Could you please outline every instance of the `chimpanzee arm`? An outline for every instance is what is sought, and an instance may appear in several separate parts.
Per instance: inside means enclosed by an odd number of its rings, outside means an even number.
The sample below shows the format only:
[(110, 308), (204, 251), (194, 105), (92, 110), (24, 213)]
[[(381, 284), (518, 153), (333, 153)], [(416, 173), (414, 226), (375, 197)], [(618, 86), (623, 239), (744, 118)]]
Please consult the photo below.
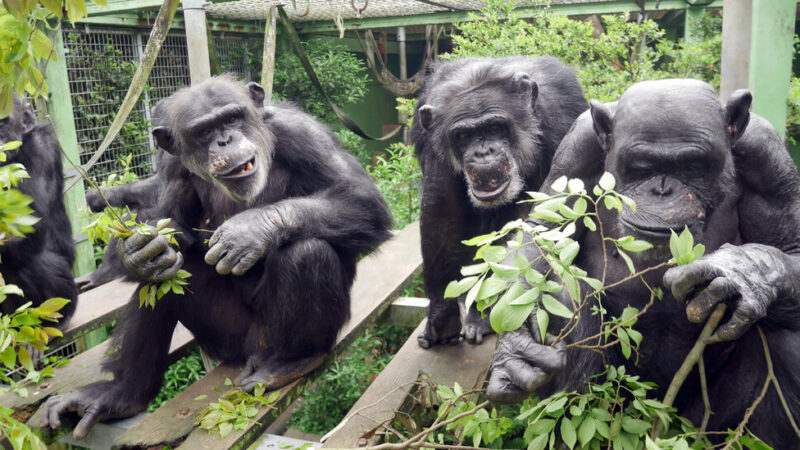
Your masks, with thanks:
[[(797, 232), (800, 227), (800, 177), (782, 141), (772, 126), (763, 118), (750, 113), (750, 123), (733, 150), (738, 179), (742, 185), (743, 193), (738, 205), (739, 229), (743, 245), (725, 245), (715, 252), (690, 265), (671, 269), (665, 275), (664, 281), (678, 300), (690, 297), (696, 288), (708, 283), (708, 287), (690, 302), (687, 308), (688, 318), (695, 322), (703, 322), (719, 302), (738, 298), (730, 320), (718, 328), (711, 340), (725, 341), (739, 338), (755, 323), (774, 309), (796, 308), (800, 299), (800, 236)], [(780, 321), (781, 313), (771, 314)]]

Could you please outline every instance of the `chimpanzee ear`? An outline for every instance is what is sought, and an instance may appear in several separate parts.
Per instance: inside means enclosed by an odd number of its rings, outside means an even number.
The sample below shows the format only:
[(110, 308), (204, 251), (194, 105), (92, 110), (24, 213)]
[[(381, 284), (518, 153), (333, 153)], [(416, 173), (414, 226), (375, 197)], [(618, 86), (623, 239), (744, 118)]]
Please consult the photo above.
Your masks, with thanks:
[(538, 85), (526, 72), (516, 72), (512, 78), (512, 84), (521, 97), (525, 99), (530, 99), (530, 104), (533, 109), (538, 97)]
[(599, 143), (601, 147), (605, 152), (609, 152), (613, 145), (613, 137), (612, 133), (613, 125), (613, 118), (608, 108), (602, 103), (596, 100), (590, 100), (590, 111), (593, 121), (593, 127)]
[(162, 126), (158, 126), (152, 130), (152, 134), (156, 140), (158, 146), (163, 149), (167, 152), (176, 156), (178, 156), (181, 150), (175, 146), (173, 138), (170, 131), (167, 127)]
[(739, 89), (732, 93), (725, 107), (727, 133), (732, 147), (742, 135), (748, 125), (750, 116), (749, 109), (752, 103), (752, 94), (749, 90), (743, 89)]
[(430, 105), (425, 105), (420, 107), (417, 113), (418, 119), (419, 117), (419, 122), (423, 129), (430, 132), (433, 123), (435, 111), (434, 107)]
[(29, 104), (25, 103), (22, 107), (19, 119), (19, 123), (23, 134), (28, 132), (35, 126), (36, 122), (35, 115), (32, 108)]
[(256, 107), (259, 108), (263, 107), (265, 96), (265, 92), (263, 88), (259, 84), (255, 82), (251, 82), (247, 84), (247, 88), (249, 89), (251, 97)]

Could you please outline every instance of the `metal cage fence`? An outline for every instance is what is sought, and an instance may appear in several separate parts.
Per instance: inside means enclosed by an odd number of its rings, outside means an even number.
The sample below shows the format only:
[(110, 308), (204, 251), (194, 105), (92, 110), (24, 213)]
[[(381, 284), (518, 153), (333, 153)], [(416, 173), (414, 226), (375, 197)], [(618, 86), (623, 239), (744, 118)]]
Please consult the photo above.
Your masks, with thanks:
[[(82, 164), (86, 163), (102, 142), (124, 98), (149, 37), (148, 31), (134, 29), (85, 28), (63, 30), (70, 90)], [(150, 107), (180, 88), (190, 84), (185, 34), (170, 33), (161, 47), (143, 94), (114, 142), (92, 169), (90, 175), (97, 181), (102, 181), (112, 174), (119, 174), (127, 169), (141, 178), (153, 174), (156, 145), (149, 132), (151, 124)], [(259, 38), (221, 33), (213, 35), (213, 42), (218, 53), (221, 69), (245, 80), (256, 80), (260, 75), (261, 49), (263, 44)], [(128, 155), (131, 161), (125, 167)]]

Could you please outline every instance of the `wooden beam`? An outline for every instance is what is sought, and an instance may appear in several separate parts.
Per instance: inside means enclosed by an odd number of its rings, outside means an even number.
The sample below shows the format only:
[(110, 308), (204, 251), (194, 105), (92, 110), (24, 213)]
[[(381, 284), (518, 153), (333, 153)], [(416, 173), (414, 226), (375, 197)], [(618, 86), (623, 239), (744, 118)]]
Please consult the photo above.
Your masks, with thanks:
[[(57, 138), (65, 154), (76, 164), (80, 164), (80, 160), (76, 128), (73, 115), (73, 109), (66, 63), (66, 55), (64, 47), (63, 34), (59, 28), (52, 34), (55, 50), (56, 60), (50, 61), (47, 66), (46, 77), (50, 95), (48, 106), (48, 112), (53, 123)], [(73, 236), (81, 235), (83, 227), (88, 223), (86, 215), (80, 212), (87, 209), (85, 197), (85, 189), (82, 179), (74, 187), (64, 194), (64, 201), (67, 213), (71, 224)], [(95, 269), (93, 245), (87, 240), (83, 239), (76, 242), (76, 257), (73, 267), (73, 275), (78, 276), (88, 274)], [(66, 157), (62, 157), (62, 161), (65, 171), (69, 173), (76, 173)], [(65, 184), (72, 180), (65, 178)]]
[(754, 97), (752, 111), (767, 119), (775, 128), (781, 137), (785, 137), (787, 102), (791, 73), (795, 18), (798, 0), (753, 0), (750, 58), (749, 85)]
[[(146, 17), (131, 13), (124, 14), (97, 16), (84, 18), (76, 22), (76, 24), (85, 24), (102, 26), (119, 27), (152, 28), (154, 21), (154, 17)], [(208, 18), (207, 21), (211, 31), (231, 33), (262, 34), (264, 30), (262, 24), (255, 22), (249, 22), (230, 20), (223, 20)], [(170, 30), (186, 30), (186, 20), (182, 17), (177, 17), (171, 22)]]
[(210, 77), (211, 75), (208, 46), (205, 11), (203, 5), (205, 0), (182, 0), (183, 12), (186, 23), (186, 38), (191, 84), (197, 84)]
[(261, 85), (264, 89), (265, 93), (265, 101), (270, 102), (272, 97), (276, 42), (276, 29), (277, 7), (271, 6), (269, 12), (269, 16), (265, 28), (265, 33), (262, 60), (262, 64)]
[(427, 309), (429, 302), (428, 298), (409, 297), (398, 297), (391, 305), (382, 321), (394, 325), (416, 328), (427, 315)]
[(722, 36), (720, 98), (724, 103), (733, 91), (749, 87), (749, 73), (752, 12), (752, 0), (724, 0), (723, 13)]
[(101, 6), (94, 3), (89, 3), (86, 8), (89, 16), (118, 15), (116, 14), (135, 13), (147, 10), (157, 10), (163, 2), (162, 0), (120, 0), (118, 1), (110, 2), (105, 6)]
[[(400, 26), (415, 26), (433, 24), (444, 24), (458, 22), (470, 21), (470, 11), (458, 11), (441, 13), (344, 20), (345, 30), (360, 29), (393, 28)], [(609, 14), (625, 12), (637, 12), (642, 10), (636, 0), (612, 0), (579, 3), (551, 5), (548, 10), (555, 13), (567, 15), (578, 15)], [(684, 10), (688, 6), (684, 0), (643, 0), (646, 11)], [(337, 26), (330, 21), (315, 21), (313, 22), (295, 22), (298, 33), (314, 33), (338, 31)], [(531, 18), (536, 16), (543, 8), (537, 7), (524, 7), (513, 10), (522, 18)], [(713, 0), (706, 7), (717, 8), (722, 7), (723, 0)]]

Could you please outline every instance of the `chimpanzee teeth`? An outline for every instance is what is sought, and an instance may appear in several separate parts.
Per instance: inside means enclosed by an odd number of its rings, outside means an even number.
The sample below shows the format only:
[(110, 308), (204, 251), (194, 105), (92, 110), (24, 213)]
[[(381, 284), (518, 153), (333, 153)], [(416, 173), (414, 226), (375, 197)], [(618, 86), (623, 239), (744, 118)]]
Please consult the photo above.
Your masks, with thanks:
[(249, 171), (253, 169), (253, 164), (251, 162), (247, 162), (247, 163), (245, 167), (245, 171)]

